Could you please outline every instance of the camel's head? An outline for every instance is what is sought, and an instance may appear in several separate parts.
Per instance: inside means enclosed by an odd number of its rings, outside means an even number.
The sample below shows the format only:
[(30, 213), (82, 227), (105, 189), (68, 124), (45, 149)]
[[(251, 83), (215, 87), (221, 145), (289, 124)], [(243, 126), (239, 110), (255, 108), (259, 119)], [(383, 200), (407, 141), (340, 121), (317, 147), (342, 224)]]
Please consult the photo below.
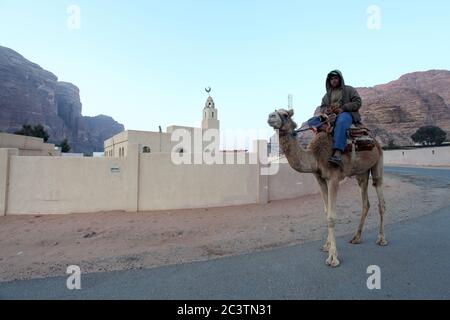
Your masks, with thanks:
[(289, 132), (294, 130), (297, 128), (297, 124), (292, 120), (293, 114), (294, 116), (294, 111), (292, 110), (279, 109), (269, 115), (268, 122), (269, 125), (273, 128), (280, 131)]

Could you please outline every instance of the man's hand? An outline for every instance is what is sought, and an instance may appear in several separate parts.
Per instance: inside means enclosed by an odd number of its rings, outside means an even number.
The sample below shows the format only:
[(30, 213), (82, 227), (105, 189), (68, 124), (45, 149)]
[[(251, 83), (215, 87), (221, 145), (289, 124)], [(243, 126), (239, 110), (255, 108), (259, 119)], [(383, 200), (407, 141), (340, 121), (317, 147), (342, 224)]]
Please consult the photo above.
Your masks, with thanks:
[(337, 106), (332, 106), (332, 113), (333, 113), (337, 115), (343, 112), (342, 108)]
[(331, 127), (334, 126), (335, 122), (337, 117), (335, 113), (331, 113), (330, 115), (322, 115), (322, 122), (323, 122), (319, 129), (319, 131), (330, 132)]
[(334, 112), (334, 113), (338, 115), (342, 113), (343, 112), (342, 108), (339, 107), (335, 109)]
[(325, 109), (325, 113), (326, 115), (330, 115), (334, 113), (333, 110), (334, 106), (327, 106)]

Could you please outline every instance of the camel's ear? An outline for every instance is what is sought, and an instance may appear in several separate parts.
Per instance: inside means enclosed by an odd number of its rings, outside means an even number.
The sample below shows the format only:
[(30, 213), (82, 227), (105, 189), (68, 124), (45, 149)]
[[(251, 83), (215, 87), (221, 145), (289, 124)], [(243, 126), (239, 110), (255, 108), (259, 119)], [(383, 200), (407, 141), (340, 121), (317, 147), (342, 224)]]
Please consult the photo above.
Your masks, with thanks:
[(294, 111), (295, 110), (292, 109), (288, 110), (288, 113), (291, 118), (294, 114)]

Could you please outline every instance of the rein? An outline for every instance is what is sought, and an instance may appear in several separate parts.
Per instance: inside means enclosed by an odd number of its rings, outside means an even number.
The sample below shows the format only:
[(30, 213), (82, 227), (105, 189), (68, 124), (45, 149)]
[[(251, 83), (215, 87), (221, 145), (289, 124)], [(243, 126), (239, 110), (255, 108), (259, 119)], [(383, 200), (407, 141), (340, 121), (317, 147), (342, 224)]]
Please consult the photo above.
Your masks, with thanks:
[[(298, 133), (309, 131), (313, 131), (313, 132), (317, 133), (317, 129), (326, 124), (329, 124), (330, 120), (331, 119), (326, 118), (325, 121), (320, 122), (318, 126), (316, 127), (312, 127), (310, 126), (307, 128), (302, 129), (302, 128), (290, 131), (291, 132), (283, 131), (279, 130), (279, 132), (284, 134), (289, 135), (293, 137), (296, 137)], [(282, 128), (286, 122), (286, 120), (277, 110), (276, 112), (281, 120), (282, 122)]]

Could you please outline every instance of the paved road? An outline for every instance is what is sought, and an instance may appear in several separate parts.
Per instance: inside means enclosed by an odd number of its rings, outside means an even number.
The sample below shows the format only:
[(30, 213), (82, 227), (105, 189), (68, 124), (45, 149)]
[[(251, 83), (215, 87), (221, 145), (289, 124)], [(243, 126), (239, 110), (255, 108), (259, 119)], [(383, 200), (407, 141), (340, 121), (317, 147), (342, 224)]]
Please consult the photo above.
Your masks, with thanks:
[[(387, 298), (412, 299), (450, 299), (450, 206), (416, 219), (387, 226), (386, 231), (390, 246), (386, 247), (375, 246), (376, 232), (367, 232), (361, 245), (356, 246), (348, 244), (349, 236), (338, 238), (338, 245), (342, 266), (333, 270), (324, 265), (325, 254), (318, 250), (322, 243), (316, 242), (245, 255), (224, 258), (212, 261), (191, 263), (145, 270), (138, 270), (82, 275), (82, 289), (78, 291), (70, 291), (66, 289), (66, 278), (53, 278), (40, 280), (20, 281), (0, 284), (0, 299), (18, 298), (23, 299), (222, 299), (381, 299)], [(432, 180), (438, 185), (448, 188), (450, 181), (450, 170), (419, 169), (409, 168), (387, 168), (385, 172), (403, 177), (420, 176), (422, 180)], [(381, 269), (381, 290), (368, 290), (366, 284), (368, 276), (366, 272), (369, 265), (378, 265)]]
[(446, 188), (450, 190), (450, 168), (442, 169), (421, 168), (405, 167), (385, 167), (385, 173), (388, 174), (403, 178), (419, 186), (423, 187)]

